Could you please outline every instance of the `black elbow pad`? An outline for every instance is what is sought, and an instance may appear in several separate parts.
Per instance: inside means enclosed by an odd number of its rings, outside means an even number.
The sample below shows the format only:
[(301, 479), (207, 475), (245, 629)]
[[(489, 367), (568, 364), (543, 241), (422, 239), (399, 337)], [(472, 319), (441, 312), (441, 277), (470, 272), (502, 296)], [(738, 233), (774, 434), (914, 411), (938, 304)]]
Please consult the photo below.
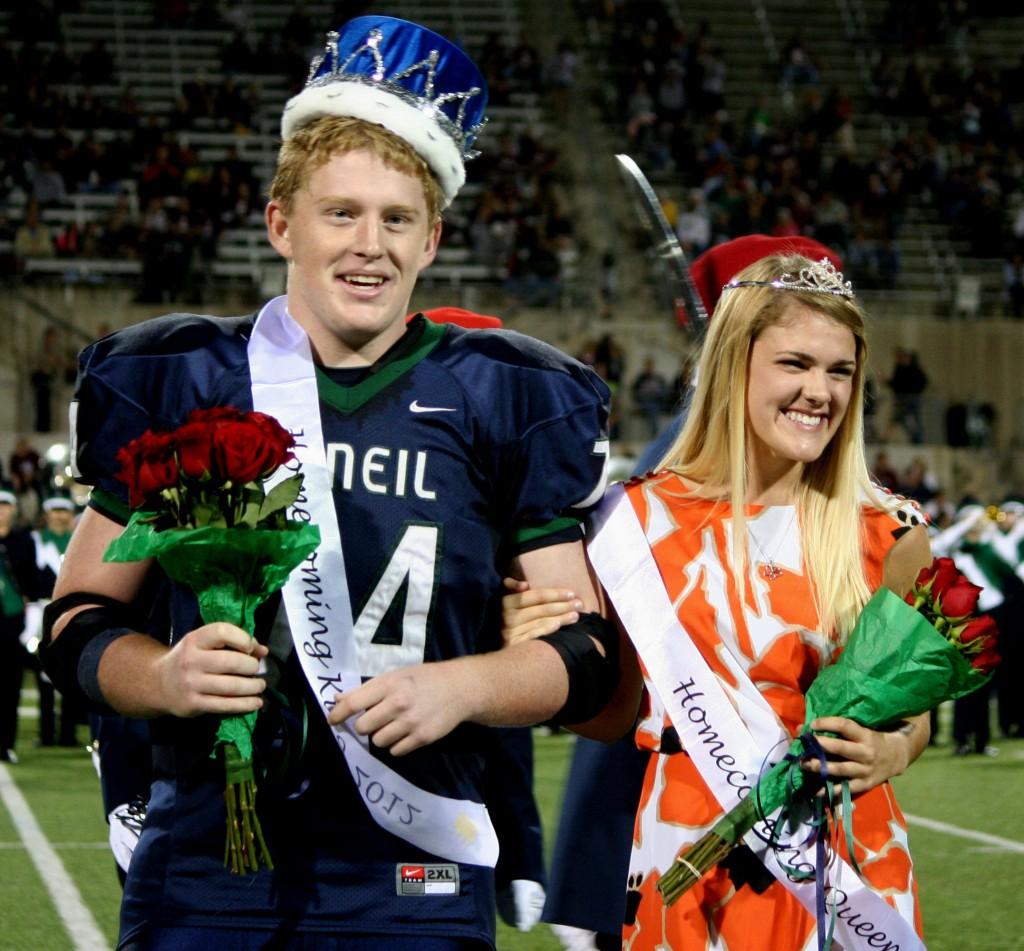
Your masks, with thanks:
[[(114, 640), (135, 630), (130, 606), (105, 595), (87, 592), (75, 592), (49, 603), (44, 610), (42, 636), (39, 652), (41, 666), (61, 695), (74, 699), (92, 709), (107, 709), (99, 689), (96, 674), (102, 651)], [(79, 612), (68, 621), (58, 638), (52, 638), (52, 628), (57, 619), (68, 610), (83, 604), (96, 605)]]
[[(568, 696), (562, 708), (548, 723), (553, 726), (582, 723), (595, 717), (611, 699), (620, 677), (618, 633), (614, 625), (596, 613), (583, 613), (577, 622), (566, 626), (552, 634), (537, 638), (551, 645), (559, 654), (568, 672), (569, 682)], [(603, 655), (598, 648), (595, 639), (604, 650)]]

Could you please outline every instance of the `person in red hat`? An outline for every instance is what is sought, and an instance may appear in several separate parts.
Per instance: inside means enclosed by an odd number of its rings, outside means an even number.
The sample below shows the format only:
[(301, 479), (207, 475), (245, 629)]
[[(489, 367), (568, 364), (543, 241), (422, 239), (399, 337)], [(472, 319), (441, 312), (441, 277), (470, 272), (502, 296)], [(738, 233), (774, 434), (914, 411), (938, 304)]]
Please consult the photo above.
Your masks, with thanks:
[[(874, 491), (868, 475), (861, 435), (865, 343), (862, 312), (830, 254), (810, 259), (758, 241), (732, 242), (702, 264), (708, 296), (721, 291), (702, 349), (695, 394), (683, 428), (650, 474), (613, 490), (588, 544), (590, 559), (642, 663), (643, 699), (634, 701), (627, 686), (587, 733), (599, 739), (637, 713), (636, 745), (649, 753), (632, 833), (632, 852), (618, 885), (625, 913), (622, 941), (632, 949), (726, 948), (800, 949), (815, 938), (814, 903), (763, 847), (738, 851), (670, 907), (656, 888), (662, 873), (714, 822), (746, 776), (756, 777), (760, 758), (801, 725), (805, 685), (834, 655), (868, 596), (880, 583), (883, 557), (890, 586), (902, 591), (931, 558), (920, 516)], [(898, 736), (872, 731), (836, 717), (812, 724), (839, 737), (823, 740), (831, 776), (847, 778), (856, 801), (856, 841), (873, 843), (859, 865), (863, 888), (835, 927), (844, 946), (862, 946), (850, 923), (869, 921), (905, 947), (923, 948), (911, 861), (888, 781), (916, 758), (928, 740), (927, 717), (910, 718)], [(507, 598), (506, 619), (509, 641), (551, 628), (573, 605), (549, 592), (520, 592)], [(582, 823), (593, 838), (609, 825), (608, 790), (615, 785), (615, 766), (594, 772), (602, 803), (600, 814)], [(565, 947), (618, 947), (617, 925), (604, 919), (594, 935), (566, 934)], [(586, 903), (601, 906), (593, 869), (614, 864), (576, 852), (572, 866), (586, 869)], [(545, 919), (559, 918), (559, 835)], [(694, 733), (702, 723), (717, 744), (709, 754)], [(695, 645), (701, 661), (676, 653), (683, 643)], [(570, 773), (570, 797), (580, 797), (580, 778)], [(743, 266), (742, 257), (772, 247), (772, 252)], [(735, 710), (734, 722), (721, 726), (719, 711)]]
[[(649, 753), (638, 749), (631, 735), (609, 745), (579, 737), (575, 744), (552, 855), (544, 919), (551, 923), (567, 949), (618, 949), (627, 893), (622, 884), (626, 880), (635, 813)], [(827, 258), (840, 270), (843, 262), (837, 252), (812, 239), (803, 237), (781, 238), (758, 234), (736, 238), (708, 249), (693, 261), (689, 271), (707, 313), (713, 316), (724, 285), (743, 268), (769, 255), (789, 251), (817, 260)], [(654, 467), (677, 436), (685, 418), (687, 400), (681, 408), (644, 449), (633, 471), (638, 476)], [(578, 888), (578, 871), (581, 866), (588, 869), (586, 890)]]

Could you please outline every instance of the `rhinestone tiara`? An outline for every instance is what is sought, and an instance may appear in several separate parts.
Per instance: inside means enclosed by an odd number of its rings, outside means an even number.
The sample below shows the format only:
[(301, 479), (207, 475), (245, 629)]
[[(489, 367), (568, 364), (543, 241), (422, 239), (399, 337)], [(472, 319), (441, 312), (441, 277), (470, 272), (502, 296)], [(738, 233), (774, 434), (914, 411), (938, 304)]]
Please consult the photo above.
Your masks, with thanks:
[(723, 293), (737, 287), (762, 286), (771, 287), (781, 290), (796, 291), (823, 294), (853, 299), (855, 295), (850, 281), (845, 281), (842, 272), (838, 271), (828, 258), (823, 258), (817, 262), (812, 262), (800, 269), (797, 276), (787, 273), (768, 281), (746, 280), (731, 280), (723, 286)]

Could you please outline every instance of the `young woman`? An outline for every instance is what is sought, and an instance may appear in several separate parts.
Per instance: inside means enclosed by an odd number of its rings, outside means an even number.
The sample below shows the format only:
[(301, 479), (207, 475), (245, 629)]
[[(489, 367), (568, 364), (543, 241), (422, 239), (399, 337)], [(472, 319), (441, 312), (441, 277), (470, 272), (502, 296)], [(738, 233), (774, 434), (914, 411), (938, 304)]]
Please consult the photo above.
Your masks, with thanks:
[[(814, 884), (794, 884), (770, 852), (753, 839), (669, 907), (655, 888), (663, 872), (734, 803), (714, 768), (731, 761), (750, 778), (804, 723), (804, 693), (819, 670), (834, 659), (871, 593), (884, 582), (902, 594), (931, 556), (917, 513), (873, 488), (865, 461), (862, 433), (866, 344), (863, 314), (848, 284), (829, 262), (778, 254), (749, 266), (727, 284), (704, 342), (693, 403), (682, 431), (656, 473), (625, 486), (620, 503), (632, 512), (664, 592), (645, 591), (637, 624), (635, 576), (606, 592), (637, 648), (644, 685), (636, 728), (637, 745), (653, 752), (636, 817), (623, 944), (628, 949), (802, 949), (815, 944)], [(831, 776), (850, 780), (855, 858), (867, 887), (851, 868), (838, 880), (830, 869), (829, 900), (837, 906), (837, 937), (846, 949), (883, 946), (881, 935), (913, 947), (921, 928), (905, 824), (887, 780), (904, 771), (928, 743), (928, 717), (923, 715), (890, 732), (873, 731), (843, 718), (821, 718), (811, 726), (836, 735), (821, 738)], [(506, 635), (509, 640), (545, 633), (575, 614), (565, 592), (521, 590), (506, 599)], [(740, 726), (715, 732), (716, 756), (707, 758), (704, 738), (687, 732), (693, 723), (710, 732), (713, 691), (720, 691)], [(663, 641), (686, 637), (699, 650), (700, 690), (693, 686), (696, 668), (662, 670), (673, 654)], [(655, 621), (653, 604), (665, 600), (674, 629)], [(599, 562), (610, 546), (594, 544), (589, 552), (600, 577), (607, 578)], [(637, 701), (627, 682), (619, 691), (619, 708)], [(790, 867), (809, 860), (792, 851), (785, 860)], [(603, 714), (604, 720), (622, 722), (622, 709)], [(649, 627), (668, 632), (651, 639)], [(583, 731), (601, 733), (600, 721)]]

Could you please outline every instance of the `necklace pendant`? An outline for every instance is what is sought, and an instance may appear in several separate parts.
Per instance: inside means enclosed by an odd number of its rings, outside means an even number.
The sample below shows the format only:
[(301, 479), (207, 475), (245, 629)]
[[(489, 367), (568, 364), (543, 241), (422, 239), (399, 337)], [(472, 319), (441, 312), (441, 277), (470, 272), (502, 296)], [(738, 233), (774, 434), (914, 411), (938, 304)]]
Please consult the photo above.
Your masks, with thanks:
[(767, 563), (763, 563), (760, 567), (761, 573), (767, 580), (774, 581), (783, 574), (783, 569), (779, 568), (773, 561), (769, 560)]

